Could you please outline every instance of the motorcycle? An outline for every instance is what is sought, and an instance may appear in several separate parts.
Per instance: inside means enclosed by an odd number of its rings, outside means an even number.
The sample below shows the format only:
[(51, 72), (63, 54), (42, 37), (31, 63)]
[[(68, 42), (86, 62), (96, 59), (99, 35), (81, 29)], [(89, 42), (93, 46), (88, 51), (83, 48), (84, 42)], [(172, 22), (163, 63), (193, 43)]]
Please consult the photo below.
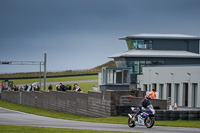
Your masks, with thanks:
[(142, 113), (141, 113), (137, 116), (137, 120), (134, 119), (137, 111), (137, 108), (131, 107), (131, 111), (132, 110), (134, 114), (128, 114), (129, 117), (128, 122), (128, 126), (131, 128), (135, 127), (137, 125), (144, 126), (144, 125), (148, 128), (152, 128), (154, 124), (155, 120), (155, 115), (154, 117), (155, 111), (151, 103), (149, 106), (148, 105), (146, 110), (143, 106), (142, 109)]

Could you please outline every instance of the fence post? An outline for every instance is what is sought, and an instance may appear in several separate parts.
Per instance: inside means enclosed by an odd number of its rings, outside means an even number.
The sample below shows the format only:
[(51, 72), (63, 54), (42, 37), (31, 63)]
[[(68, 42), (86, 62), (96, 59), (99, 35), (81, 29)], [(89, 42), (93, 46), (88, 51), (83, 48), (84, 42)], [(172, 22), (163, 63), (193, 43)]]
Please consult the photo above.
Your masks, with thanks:
[(22, 95), (20, 90), (19, 95), (19, 104), (22, 104), (22, 99), (21, 95)]

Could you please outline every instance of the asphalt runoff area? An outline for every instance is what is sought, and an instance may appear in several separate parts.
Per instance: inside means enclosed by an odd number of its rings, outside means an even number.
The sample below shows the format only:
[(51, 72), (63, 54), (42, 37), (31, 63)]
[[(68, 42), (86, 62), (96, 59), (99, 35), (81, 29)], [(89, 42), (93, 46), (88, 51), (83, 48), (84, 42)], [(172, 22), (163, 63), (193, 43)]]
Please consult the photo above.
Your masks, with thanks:
[(151, 133), (159, 132), (160, 133), (190, 133), (188, 132), (196, 133), (200, 133), (200, 128), (186, 128), (170, 127), (166, 127), (154, 126), (153, 128), (149, 129), (144, 126), (137, 126), (134, 128), (129, 128), (128, 125), (122, 124), (112, 124), (102, 123), (82, 122), (78, 121), (66, 120), (59, 119), (46, 117), (35, 115), (24, 113), (22, 112), (5, 109), (0, 107), (0, 124), (3, 125), (11, 125), (24, 126), (43, 127), (63, 128), (80, 129), (98, 130), (111, 131), (119, 131), (132, 132)]

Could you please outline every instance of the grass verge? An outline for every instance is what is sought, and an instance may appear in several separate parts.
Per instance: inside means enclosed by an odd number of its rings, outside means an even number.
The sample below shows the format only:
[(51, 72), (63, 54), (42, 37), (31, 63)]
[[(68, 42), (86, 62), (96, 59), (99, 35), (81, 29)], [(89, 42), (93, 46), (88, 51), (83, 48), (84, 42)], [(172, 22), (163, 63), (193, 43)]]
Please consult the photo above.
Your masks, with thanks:
[(128, 132), (110, 131), (102, 131), (88, 130), (72, 129), (55, 128), (38, 127), (30, 127), (22, 126), (6, 125), (0, 125), (0, 132), (3, 133), (81, 133), (79, 132), (84, 133), (119, 133), (117, 132), (122, 133), (126, 133)]
[[(48, 78), (47, 77), (46, 82), (57, 82), (68, 81), (72, 81), (87, 80), (91, 80), (98, 79), (98, 75), (91, 75), (87, 76), (80, 76), (66, 77), (52, 78)], [(35, 82), (39, 82), (40, 81), (39, 77), (38, 79), (20, 79), (10, 80), (13, 81), (13, 84), (30, 84)], [(42, 77), (42, 81), (43, 83), (43, 79)]]
[[(17, 104), (4, 101), (0, 100), (0, 107), (6, 108), (8, 109), (15, 110), (27, 113), (39, 115), (49, 117), (62, 119), (80, 121), (93, 122), (106, 123), (123, 124), (127, 124), (128, 117), (115, 117), (99, 118), (95, 118), (83, 116), (70, 114), (68, 113), (51, 111), (34, 107), (33, 107), (22, 105)], [(200, 121), (185, 121), (179, 120), (177, 121), (155, 121), (155, 126), (161, 126), (178, 127), (193, 127), (200, 128)]]
[(79, 115), (75, 115), (64, 112), (59, 112), (47, 110), (34, 107), (27, 106), (13, 103), (0, 100), (0, 107), (6, 108), (8, 109), (15, 110), (27, 113), (38, 115), (49, 117), (63, 119), (69, 120), (82, 121), (93, 122), (108, 123), (125, 124), (127, 123), (127, 117), (116, 117), (98, 118), (88, 117)]

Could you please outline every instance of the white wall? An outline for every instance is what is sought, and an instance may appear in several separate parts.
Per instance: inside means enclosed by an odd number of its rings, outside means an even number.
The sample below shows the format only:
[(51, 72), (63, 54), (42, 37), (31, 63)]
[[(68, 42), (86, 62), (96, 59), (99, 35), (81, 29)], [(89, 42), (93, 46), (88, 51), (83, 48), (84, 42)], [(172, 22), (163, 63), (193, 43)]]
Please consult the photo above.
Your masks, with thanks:
[[(138, 83), (139, 83), (137, 87), (142, 89), (143, 90), (145, 89), (143, 88), (144, 84), (147, 84), (149, 87), (149, 85), (156, 84), (158, 93), (160, 91), (160, 87), (161, 83), (163, 86), (163, 90), (162, 95), (163, 93), (163, 99), (168, 99), (168, 95), (169, 89), (168, 85), (171, 84), (171, 101), (173, 106), (175, 101), (176, 95), (179, 95), (178, 96), (178, 105), (181, 106), (185, 106), (185, 96), (186, 98), (186, 102), (189, 104), (186, 106), (191, 107), (195, 106), (194, 105), (193, 95), (194, 92), (191, 92), (195, 89), (192, 89), (193, 84), (197, 84), (197, 88), (196, 93), (198, 94), (195, 102), (197, 107), (200, 107), (200, 66), (156, 66), (154, 67), (143, 67), (143, 74), (137, 76)], [(185, 95), (185, 93), (184, 84), (188, 84), (188, 94)], [(180, 86), (179, 87), (178, 94), (177, 94), (176, 93), (176, 85)]]

